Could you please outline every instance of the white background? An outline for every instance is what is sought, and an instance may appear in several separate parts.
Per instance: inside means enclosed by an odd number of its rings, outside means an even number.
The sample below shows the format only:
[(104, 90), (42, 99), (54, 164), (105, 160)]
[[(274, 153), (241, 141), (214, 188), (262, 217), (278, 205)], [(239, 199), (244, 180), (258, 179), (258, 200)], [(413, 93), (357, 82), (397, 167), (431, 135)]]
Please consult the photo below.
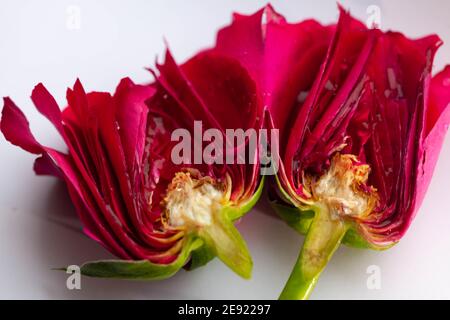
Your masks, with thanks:
[[(232, 11), (251, 13), (263, 5), (266, 1), (178, 1), (46, 0), (34, 1), (0, 0), (0, 96), (11, 96), (29, 117), (33, 131), (42, 142), (55, 146), (62, 146), (50, 124), (33, 109), (29, 96), (35, 84), (42, 81), (63, 107), (66, 88), (79, 77), (87, 90), (113, 90), (121, 77), (128, 76), (139, 82), (150, 81), (150, 76), (142, 67), (152, 66), (157, 55), (163, 54), (163, 38), (167, 39), (176, 58), (181, 62), (196, 51), (213, 43), (216, 30), (230, 21)], [(82, 234), (73, 209), (62, 185), (52, 178), (35, 177), (31, 169), (34, 157), (10, 145), (1, 136), (0, 145), (0, 298), (55, 299), (89, 298), (192, 299), (276, 299), (290, 272), (303, 239), (271, 215), (267, 203), (262, 202), (238, 225), (248, 243), (254, 259), (253, 279), (249, 281), (241, 280), (217, 260), (204, 268), (190, 273), (182, 271), (170, 280), (159, 282), (129, 282), (82, 278), (82, 290), (68, 291), (65, 286), (66, 274), (50, 269), (89, 260), (111, 257), (105, 250)], [(390, 250), (382, 253), (341, 247), (323, 274), (313, 294), (312, 299), (345, 299), (450, 298), (450, 139), (447, 139), (430, 188), (417, 218), (402, 242)], [(436, 32), (447, 42), (438, 55), (436, 69), (450, 62), (450, 1), (409, 1), (355, 0), (342, 2), (356, 15), (366, 21), (366, 9), (370, 4), (380, 5), (382, 27), (400, 30), (411, 36), (420, 36)], [(336, 21), (337, 12), (335, 0), (272, 1), (276, 9), (291, 21), (313, 16), (325, 23)], [(372, 265), (380, 266), (381, 274), (381, 290), (367, 289), (367, 268)], [(81, 9), (80, 29), (73, 30), (70, 18), (70, 4)]]

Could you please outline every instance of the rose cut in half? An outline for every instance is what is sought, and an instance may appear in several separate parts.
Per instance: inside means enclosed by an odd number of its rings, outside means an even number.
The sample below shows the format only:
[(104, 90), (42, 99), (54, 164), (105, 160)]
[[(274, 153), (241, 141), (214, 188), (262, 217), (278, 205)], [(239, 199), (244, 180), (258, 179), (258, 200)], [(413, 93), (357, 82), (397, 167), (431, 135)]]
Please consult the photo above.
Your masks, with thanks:
[[(31, 133), (27, 119), (10, 98), (5, 98), (1, 122), (1, 130), (7, 140), (29, 152), (40, 156), (33, 166), (37, 174), (52, 175), (64, 180), (83, 226), (84, 233), (102, 245), (120, 259), (88, 262), (81, 266), (81, 273), (88, 276), (129, 279), (160, 279), (169, 277), (181, 268), (192, 269), (203, 265), (216, 256), (240, 276), (247, 278), (251, 276), (252, 261), (246, 245), (233, 223), (250, 210), (260, 196), (263, 184), (259, 174), (259, 160), (242, 164), (207, 161), (174, 161), (173, 151), (177, 144), (171, 135), (178, 130), (194, 135), (195, 123), (202, 122), (201, 137), (209, 128), (224, 133), (226, 128), (257, 129), (261, 127), (261, 104), (256, 93), (255, 84), (246, 71), (236, 60), (213, 53), (201, 53), (179, 67), (168, 51), (164, 64), (157, 66), (156, 81), (150, 85), (136, 85), (129, 79), (123, 79), (114, 94), (99, 92), (86, 93), (78, 80), (67, 92), (68, 106), (62, 111), (42, 84), (36, 85), (31, 97), (36, 107), (57, 129), (67, 145), (67, 153), (40, 144)], [(200, 152), (209, 141), (193, 141)], [(246, 148), (246, 140), (232, 150)], [(225, 149), (215, 151), (226, 153)]]

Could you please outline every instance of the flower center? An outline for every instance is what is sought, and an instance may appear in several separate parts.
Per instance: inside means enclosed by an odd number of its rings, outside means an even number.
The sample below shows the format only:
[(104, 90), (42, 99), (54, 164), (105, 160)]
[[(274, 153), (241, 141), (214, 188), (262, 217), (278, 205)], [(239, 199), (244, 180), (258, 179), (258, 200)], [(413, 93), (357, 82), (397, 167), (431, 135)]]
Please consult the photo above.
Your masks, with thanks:
[(169, 225), (176, 228), (193, 228), (209, 226), (213, 223), (215, 213), (220, 212), (223, 205), (224, 196), (224, 192), (218, 188), (210, 177), (204, 177), (197, 179), (192, 177), (189, 172), (178, 172), (171, 182), (167, 190), (167, 194), (164, 200), (165, 204), (165, 216)]
[(346, 154), (345, 155), (337, 154), (332, 158), (330, 167), (327, 172), (311, 184), (314, 197), (319, 202), (326, 205), (333, 217), (349, 217), (361, 218), (366, 217), (372, 213), (378, 202), (378, 196), (376, 189), (366, 184), (370, 171), (370, 167), (365, 164), (361, 164), (355, 156)]

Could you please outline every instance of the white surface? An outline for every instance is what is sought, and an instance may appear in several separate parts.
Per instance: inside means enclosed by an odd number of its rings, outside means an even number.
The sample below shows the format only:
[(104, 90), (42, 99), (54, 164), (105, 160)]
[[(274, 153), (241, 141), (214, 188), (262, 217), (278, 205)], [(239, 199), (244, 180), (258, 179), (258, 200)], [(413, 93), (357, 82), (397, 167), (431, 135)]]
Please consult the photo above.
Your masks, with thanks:
[[(0, 21), (0, 96), (9, 95), (27, 112), (34, 132), (44, 143), (61, 146), (50, 124), (33, 109), (29, 96), (34, 85), (42, 81), (63, 106), (66, 87), (72, 85), (78, 76), (88, 90), (113, 90), (121, 77), (129, 75), (136, 81), (147, 81), (151, 78), (142, 67), (152, 65), (156, 55), (163, 52), (163, 36), (167, 39), (175, 56), (180, 62), (196, 51), (213, 43), (216, 30), (229, 22), (232, 11), (251, 13), (267, 1), (173, 1), (49, 0), (33, 1), (1, 0)], [(198, 298), (229, 299), (273, 299), (278, 296), (297, 256), (303, 238), (269, 215), (270, 209), (263, 201), (238, 225), (248, 243), (254, 259), (253, 279), (249, 281), (241, 280), (216, 260), (206, 267), (191, 273), (182, 271), (170, 280), (159, 282), (139, 282), (113, 281), (83, 278), (81, 291), (66, 290), (66, 274), (49, 270), (53, 267), (82, 263), (87, 260), (111, 257), (108, 253), (73, 227), (78, 225), (73, 209), (62, 185), (51, 178), (35, 177), (31, 168), (34, 157), (10, 145), (1, 136), (0, 144), (0, 298), (89, 298), (193, 299)], [(447, 139), (430, 188), (416, 220), (400, 244), (385, 253), (365, 251), (341, 247), (322, 276), (312, 296), (316, 299), (334, 298), (341, 299), (450, 298), (450, 139)], [(436, 32), (448, 43), (440, 51), (436, 64), (439, 68), (450, 61), (450, 1), (368, 1), (343, 1), (358, 16), (364, 19), (367, 6), (375, 3), (382, 7), (382, 27), (398, 29), (413, 37)], [(324, 22), (335, 21), (337, 14), (335, 0), (273, 1), (274, 7), (291, 21), (313, 16)], [(381, 290), (369, 290), (366, 285), (368, 275), (365, 270), (371, 265), (378, 265), (381, 271)], [(66, 26), (68, 17), (66, 11), (69, 4), (81, 8), (81, 30), (71, 30)]]

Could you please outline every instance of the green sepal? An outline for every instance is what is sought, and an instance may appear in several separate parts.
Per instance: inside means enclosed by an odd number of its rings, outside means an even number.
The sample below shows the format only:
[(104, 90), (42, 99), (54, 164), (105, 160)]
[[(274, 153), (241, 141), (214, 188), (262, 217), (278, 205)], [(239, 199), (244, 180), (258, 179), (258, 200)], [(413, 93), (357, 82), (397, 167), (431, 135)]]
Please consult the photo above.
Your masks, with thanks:
[(369, 243), (366, 239), (362, 237), (354, 227), (350, 227), (347, 231), (343, 239), (342, 238), (342, 243), (347, 246), (360, 249), (376, 249), (373, 245)]
[(279, 217), (283, 220), (292, 228), (302, 235), (306, 234), (311, 224), (314, 217), (314, 210), (301, 210), (293, 206), (288, 206), (281, 203), (277, 201), (270, 201), (271, 205)]
[(184, 268), (188, 271), (191, 271), (206, 265), (208, 263), (216, 257), (216, 256), (213, 249), (211, 248), (202, 240), (203, 244), (197, 249), (191, 252), (191, 258), (188, 264), (186, 264)]
[(110, 278), (130, 280), (159, 280), (168, 278), (172, 276), (185, 265), (189, 258), (191, 251), (198, 249), (202, 245), (203, 241), (192, 235), (188, 235), (184, 241), (183, 247), (179, 255), (176, 260), (169, 264), (156, 264), (146, 260), (139, 261), (117, 260), (106, 260), (87, 262), (81, 266), (81, 274), (89, 277)]
[[(209, 226), (203, 227), (197, 231), (199, 237), (205, 241), (206, 250), (209, 250), (231, 269), (240, 276), (246, 279), (250, 279), (253, 263), (247, 245), (229, 217), (228, 212), (228, 207), (224, 207), (223, 210), (214, 217), (214, 222)], [(210, 257), (210, 253), (206, 251), (199, 251), (202, 256), (200, 262), (206, 261)], [(199, 264), (198, 260), (195, 264)]]
[[(230, 221), (235, 221), (239, 219), (251, 210), (260, 198), (264, 188), (264, 178), (263, 176), (256, 191), (250, 199), (242, 205), (238, 207), (236, 206), (229, 206), (223, 208), (223, 215), (227, 216)], [(192, 252), (191, 256), (191, 260), (185, 267), (185, 269), (191, 271), (196, 269), (205, 265), (215, 258), (216, 256), (214, 248), (211, 248), (206, 242), (202, 246)]]
[[(277, 214), (283, 220), (292, 228), (302, 235), (306, 235), (313, 220), (314, 216), (314, 210), (304, 210), (275, 201), (271, 201), (271, 205)], [(350, 247), (361, 249), (384, 250), (391, 247), (377, 247), (366, 240), (357, 230), (356, 226), (351, 225), (348, 229), (341, 243)]]

